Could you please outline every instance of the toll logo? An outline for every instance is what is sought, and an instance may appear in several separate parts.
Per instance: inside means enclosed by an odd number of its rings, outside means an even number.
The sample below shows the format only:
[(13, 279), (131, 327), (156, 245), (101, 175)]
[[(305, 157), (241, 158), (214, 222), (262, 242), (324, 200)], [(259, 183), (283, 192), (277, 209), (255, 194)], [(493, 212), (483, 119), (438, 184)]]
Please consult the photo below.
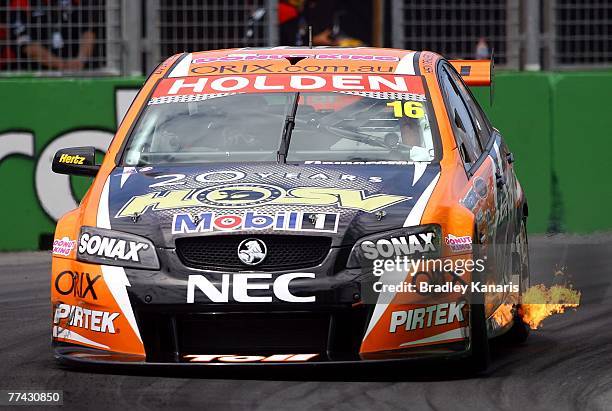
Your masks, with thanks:
[(320, 354), (275, 354), (267, 356), (259, 355), (225, 355), (205, 354), (203, 355), (185, 355), (183, 358), (189, 362), (209, 363), (212, 362), (238, 363), (259, 362), (305, 362), (317, 357)]

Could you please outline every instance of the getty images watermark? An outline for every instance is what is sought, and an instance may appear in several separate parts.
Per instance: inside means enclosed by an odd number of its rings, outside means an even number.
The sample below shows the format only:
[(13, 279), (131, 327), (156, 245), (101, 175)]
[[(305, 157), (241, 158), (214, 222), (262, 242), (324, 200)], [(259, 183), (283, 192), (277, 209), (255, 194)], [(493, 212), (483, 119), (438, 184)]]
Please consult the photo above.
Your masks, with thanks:
[(416, 232), (405, 229), (366, 239), (353, 248), (348, 263), (348, 267), (361, 267), (362, 285), (361, 289), (365, 303), (377, 303), (397, 298), (421, 303), (428, 298), (438, 301), (447, 295), (451, 300), (461, 296), (481, 295), (486, 293), (499, 294), (516, 294), (520, 292), (521, 284), (521, 277), (525, 277), (527, 269), (522, 270), (520, 251), (515, 244), (473, 244), (471, 236), (442, 235), (436, 227), (426, 227), (422, 231)]
[(481, 294), (490, 293), (519, 293), (520, 286), (517, 277), (508, 272), (504, 275), (498, 270), (491, 269), (491, 264), (487, 264), (487, 257), (479, 258), (470, 258), (463, 256), (454, 256), (434, 258), (422, 256), (418, 258), (397, 256), (393, 258), (371, 260), (371, 265), (368, 269), (373, 275), (374, 280), (370, 289), (374, 292), (371, 299), (365, 295), (367, 302), (375, 303), (380, 301), (381, 294), (389, 293), (387, 297), (392, 298), (401, 293), (409, 297), (411, 294), (421, 302), (428, 297), (437, 301), (447, 296), (453, 300), (458, 295), (469, 296), (477, 293)]
[[(487, 283), (482, 281), (466, 281), (464, 277), (466, 273), (485, 273), (486, 267), (486, 258), (473, 259), (469, 258), (463, 259), (444, 258), (428, 259), (422, 257), (418, 259), (403, 257), (397, 257), (394, 259), (374, 260), (372, 272), (380, 280), (373, 283), (373, 290), (378, 293), (385, 292), (406, 292), (423, 294), (442, 293), (459, 293), (463, 294), (474, 293), (515, 293), (519, 291), (519, 285), (511, 282), (504, 284)], [(397, 283), (382, 281), (382, 276), (386, 273), (403, 273), (408, 274), (406, 278)]]

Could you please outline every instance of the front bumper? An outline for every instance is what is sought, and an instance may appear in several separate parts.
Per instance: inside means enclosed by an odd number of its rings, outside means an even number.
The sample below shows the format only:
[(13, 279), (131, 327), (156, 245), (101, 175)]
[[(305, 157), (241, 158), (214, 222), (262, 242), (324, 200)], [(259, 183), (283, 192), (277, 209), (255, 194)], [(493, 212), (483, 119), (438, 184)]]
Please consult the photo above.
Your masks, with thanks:
[[(86, 321), (75, 323), (54, 323), (54, 328), (64, 332), (53, 340), (56, 357), (66, 364), (185, 365), (247, 365), (310, 365), (382, 362), (421, 358), (462, 356), (466, 354), (469, 340), (465, 337), (451, 341), (435, 341), (410, 348), (401, 347), (394, 335), (388, 335), (389, 321), (384, 315), (376, 320), (376, 327), (368, 334), (377, 306), (375, 296), (371, 296), (374, 279), (358, 270), (336, 270), (334, 264), (341, 250), (334, 249), (321, 265), (304, 271), (316, 273), (314, 279), (297, 282), (292, 291), (295, 295), (311, 295), (316, 297), (316, 303), (287, 303), (276, 299), (268, 304), (245, 303), (213, 303), (197, 297), (193, 303), (187, 303), (187, 279), (191, 274), (204, 275), (220, 290), (223, 272), (206, 272), (185, 267), (171, 249), (159, 252), (162, 269), (157, 271), (101, 266), (64, 259), (54, 259), (52, 282), (52, 299), (55, 310), (58, 304), (93, 308), (110, 313), (120, 313), (112, 333), (103, 335), (86, 328)], [(90, 279), (100, 276), (89, 293), (58, 294), (56, 276), (68, 270), (78, 273), (90, 273)], [(292, 354), (313, 354), (307, 361), (244, 361), (224, 362), (222, 358), (207, 362), (193, 362), (193, 356), (210, 355), (262, 358)], [(253, 295), (265, 295), (273, 290), (271, 286), (266, 289), (253, 291)], [(428, 339), (427, 330), (417, 330), (417, 339)], [(407, 310), (412, 306), (402, 303), (397, 309)], [(366, 334), (370, 339), (364, 352)], [(274, 278), (287, 272), (274, 272)], [(59, 288), (65, 292), (69, 287), (64, 285)], [(73, 332), (81, 341), (70, 337)], [(100, 343), (93, 346), (83, 341)], [(94, 299), (91, 291), (97, 292)]]

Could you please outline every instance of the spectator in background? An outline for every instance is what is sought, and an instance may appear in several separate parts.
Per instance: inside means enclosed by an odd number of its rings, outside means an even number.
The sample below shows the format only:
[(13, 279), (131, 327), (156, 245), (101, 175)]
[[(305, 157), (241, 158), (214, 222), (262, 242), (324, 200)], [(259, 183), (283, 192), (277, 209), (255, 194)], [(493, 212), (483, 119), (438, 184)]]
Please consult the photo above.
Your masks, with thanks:
[(312, 35), (313, 45), (318, 46), (334, 46), (339, 45), (334, 37), (334, 15), (337, 10), (336, 0), (307, 0), (304, 12), (305, 18), (308, 25), (312, 26)]
[(17, 57), (20, 61), (27, 60), (24, 66), (18, 68), (29, 70), (45, 69), (67, 71), (77, 71), (91, 67), (96, 41), (96, 35), (91, 26), (92, 13), (87, 11), (81, 4), (81, 0), (10, 0), (10, 37), (15, 46)]
[(490, 58), (490, 54), (489, 47), (484, 37), (480, 37), (478, 42), (476, 46), (475, 59), (480, 60), (486, 60)]
[[(306, 0), (304, 11), (304, 15), (306, 24), (312, 26), (312, 38), (314, 46), (328, 46), (355, 47), (362, 46), (365, 44), (358, 39), (346, 35), (340, 27), (340, 16), (347, 13), (346, 9), (347, 5), (335, 0)], [(362, 6), (370, 2), (362, 2)], [(358, 5), (352, 5), (355, 7), (361, 7)]]
[[(346, 35), (340, 27), (341, 16), (352, 19), (360, 15), (353, 13), (357, 10), (362, 11), (365, 7), (367, 16), (372, 6), (369, 1), (362, 1), (358, 3), (344, 2), (336, 0), (280, 0), (278, 11), (278, 16), (280, 28), (280, 44), (288, 46), (301, 46), (308, 45), (308, 26), (312, 26), (312, 38), (314, 46), (330, 46), (355, 47), (365, 45), (361, 40)], [(357, 23), (358, 31), (371, 31), (371, 22), (367, 20), (366, 24)]]
[(8, 31), (4, 25), (0, 25), (0, 70), (4, 69), (5, 67), (13, 61), (15, 57), (14, 50), (8, 46), (9, 42), (8, 41)]
[(304, 5), (304, 0), (281, 0), (278, 5), (278, 11), (280, 44), (292, 46), (293, 45), (302, 45), (303, 41), (300, 34), (302, 30), (303, 22), (302, 14)]

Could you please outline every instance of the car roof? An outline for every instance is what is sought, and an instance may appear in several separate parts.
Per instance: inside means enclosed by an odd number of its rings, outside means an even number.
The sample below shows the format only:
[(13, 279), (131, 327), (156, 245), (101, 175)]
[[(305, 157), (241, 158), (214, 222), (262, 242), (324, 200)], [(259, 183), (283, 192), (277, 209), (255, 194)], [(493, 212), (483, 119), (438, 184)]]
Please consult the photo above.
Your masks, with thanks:
[[(419, 59), (422, 58), (421, 52), (397, 49), (365, 47), (351, 48), (323, 47), (308, 48), (302, 47), (272, 47), (268, 48), (241, 48), (185, 53), (171, 57), (173, 64), (166, 64), (164, 77), (181, 77), (207, 75), (282, 74), (349, 74), (353, 73), (364, 74), (398, 74), (411, 75), (428, 74), (420, 71)], [(442, 57), (434, 53), (427, 52), (429, 63), (433, 63)]]

